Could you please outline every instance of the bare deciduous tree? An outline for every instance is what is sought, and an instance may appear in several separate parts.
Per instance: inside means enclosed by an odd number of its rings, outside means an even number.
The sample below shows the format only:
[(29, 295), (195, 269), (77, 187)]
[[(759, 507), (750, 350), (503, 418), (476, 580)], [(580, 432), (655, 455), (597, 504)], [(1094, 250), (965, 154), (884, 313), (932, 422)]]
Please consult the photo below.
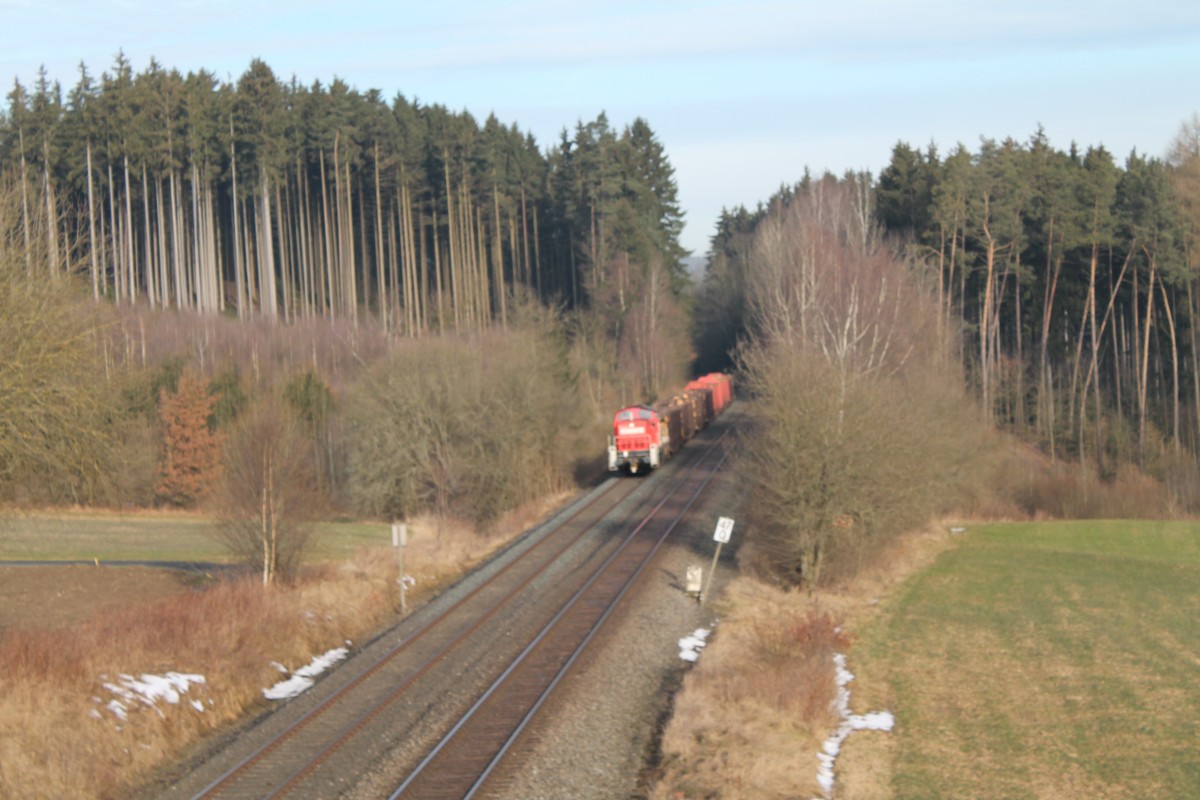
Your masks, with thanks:
[(856, 180), (824, 180), (763, 221), (747, 283), (747, 301), (752, 314), (754, 339), (741, 350), (740, 361), (755, 423), (744, 447), (753, 494), (751, 558), (782, 580), (814, 587), (831, 574), (849, 572), (877, 552), (879, 543), (932, 511), (954, 484), (978, 439), (975, 417), (965, 398), (960, 375), (948, 365), (949, 342), (935, 297), (918, 286), (912, 267), (891, 254), (863, 223), (861, 188)]
[(319, 487), (312, 446), (279, 399), (269, 398), (242, 415), (230, 433), (224, 455), (224, 472), (216, 510), (221, 522), (218, 531), (219, 538), (241, 562), (260, 570), (264, 584), (292, 577), (300, 566), (311, 539), (312, 523), (326, 507)]

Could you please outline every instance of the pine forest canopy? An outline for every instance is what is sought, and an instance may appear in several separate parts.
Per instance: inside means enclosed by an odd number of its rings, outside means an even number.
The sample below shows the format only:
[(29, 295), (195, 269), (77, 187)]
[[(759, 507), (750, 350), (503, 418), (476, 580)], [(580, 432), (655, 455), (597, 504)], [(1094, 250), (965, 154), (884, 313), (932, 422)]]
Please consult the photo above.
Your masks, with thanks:
[[(615, 263), (666, 272), (676, 293), (685, 283), (674, 170), (650, 126), (640, 118), (618, 133), (603, 113), (543, 152), (533, 138), (491, 116), (480, 125), (470, 114), (396, 97), (389, 105), (376, 90), (358, 92), (339, 79), (308, 87), (280, 81), (268, 65), (256, 59), (235, 83), (222, 83), (206, 71), (184, 75), (153, 62), (137, 75), (120, 53), (97, 81), (82, 64), (77, 84), (66, 94), (42, 72), (31, 90), (15, 81), (0, 126), (0, 171), (20, 183), (24, 218), (14, 224), (54, 271), (77, 270), (90, 278), (93, 295), (127, 303), (282, 319), (372, 314), (389, 330), (409, 335), (451, 328), (474, 329), (506, 320), (510, 293), (518, 290), (573, 307), (585, 307), (609, 290)], [(30, 242), (31, 227), (44, 231), (44, 241)], [(34, 214), (50, 224), (30, 226)]]
[[(946, 330), (958, 330), (962, 364), (987, 418), (1014, 430), (1029, 431), (1053, 453), (1070, 453), (1096, 464), (1105, 475), (1127, 460), (1139, 463), (1168, 480), (1183, 478), (1172, 464), (1195, 464), (1189, 453), (1200, 453), (1200, 293), (1196, 284), (1200, 262), (1200, 120), (1184, 125), (1166, 162), (1131, 152), (1122, 168), (1103, 147), (1053, 149), (1040, 129), (1027, 142), (982, 140), (977, 153), (959, 145), (943, 157), (932, 144), (924, 151), (899, 142), (876, 182), (867, 175), (848, 175), (840, 181), (855, 186), (873, 216), (895, 237), (938, 300)], [(704, 334), (712, 341), (701, 351), (721, 353), (746, 334), (745, 310), (720, 298), (741, 298), (756, 230), (799, 196), (821, 195), (820, 183), (839, 180), (829, 175), (819, 180), (808, 176), (752, 211), (739, 207), (723, 214), (712, 241), (709, 282), (699, 297), (700, 316), (718, 322)]]

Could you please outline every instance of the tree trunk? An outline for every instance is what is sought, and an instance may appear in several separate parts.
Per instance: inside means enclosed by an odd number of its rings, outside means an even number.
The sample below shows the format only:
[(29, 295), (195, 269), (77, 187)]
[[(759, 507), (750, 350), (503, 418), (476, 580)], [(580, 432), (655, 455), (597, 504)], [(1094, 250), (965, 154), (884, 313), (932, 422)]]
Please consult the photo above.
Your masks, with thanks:
[(23, 129), (19, 128), (18, 133), (21, 155), (20, 159), (21, 171), (22, 205), (22, 219), (23, 241), (27, 271), (27, 275), (32, 275), (32, 254), (30, 230), (27, 166), (23, 141)]
[(984, 291), (984, 302), (980, 318), (980, 360), (982, 407), (986, 422), (990, 422), (993, 417), (991, 391), (991, 333), (990, 326), (992, 315), (996, 248), (996, 244), (991, 234), (987, 220), (989, 200), (985, 196), (984, 222), (983, 229), (986, 245), (986, 275)]
[[(460, 294), (460, 285), (461, 281), (457, 273), (458, 267), (458, 258), (456, 253), (455, 218), (453, 198), (451, 188), (448, 151), (443, 150), (444, 164), (444, 178), (447, 208), (448, 246), (448, 276), (456, 330), (461, 328), (460, 312), (462, 304)], [(435, 226), (435, 235), (439, 232)], [(438, 241), (435, 237), (435, 246)]]
[(507, 330), (507, 320), (506, 297), (504, 274), (504, 259), (501, 220), (497, 186), (494, 182), (493, 186), (494, 234), (493, 248), (494, 277), (493, 281), (499, 302), (500, 318), (502, 330)]
[(1180, 422), (1179, 362), (1178, 347), (1174, 319), (1164, 281), (1159, 281), (1159, 288), (1163, 303), (1163, 309), (1168, 323), (1171, 345), (1172, 369), (1172, 437), (1173, 449), (1177, 455), (1181, 449)]
[(1139, 464), (1144, 470), (1145, 464), (1145, 439), (1147, 415), (1147, 402), (1148, 380), (1150, 337), (1150, 329), (1153, 313), (1154, 289), (1154, 282), (1156, 270), (1156, 258), (1147, 252), (1149, 259), (1149, 266), (1148, 287), (1144, 325), (1145, 329), (1141, 346), (1141, 360), (1138, 377), (1139, 427)]
[(129, 302), (133, 305), (137, 300), (137, 283), (135, 274), (131, 193), (130, 188), (128, 158), (126, 154), (123, 159), (124, 165), (125, 205), (125, 226), (124, 239), (126, 247), (125, 266), (127, 271), (126, 286)]
[[(1094, 397), (1096, 466), (1098, 476), (1103, 474), (1102, 421), (1098, 366), (1099, 338), (1097, 334), (1095, 285), (1098, 260), (1098, 249), (1093, 247), (1090, 261), (1088, 295), (1088, 301), (1091, 347), (1091, 365), (1090, 370), (1094, 378), (1093, 393)], [(1080, 434), (1081, 443), (1083, 438), (1083, 430)], [(1086, 397), (1081, 399), (1081, 403), (1085, 401)], [(1083, 415), (1081, 412), (1081, 428)]]
[(237, 310), (238, 319), (245, 319), (247, 310), (245, 285), (243, 280), (242, 261), (240, 238), (241, 231), (238, 211), (239, 201), (237, 185), (236, 154), (233, 138), (233, 121), (230, 117), (230, 135), (232, 198), (233, 255), (234, 259), (233, 268), (235, 278)]
[(389, 318), (389, 292), (384, 265), (388, 263), (384, 255), (382, 200), (380, 183), (379, 154), (378, 142), (374, 145), (375, 193), (375, 264), (377, 283), (377, 300), (379, 308), (378, 313), (385, 331), (389, 331), (391, 324)]

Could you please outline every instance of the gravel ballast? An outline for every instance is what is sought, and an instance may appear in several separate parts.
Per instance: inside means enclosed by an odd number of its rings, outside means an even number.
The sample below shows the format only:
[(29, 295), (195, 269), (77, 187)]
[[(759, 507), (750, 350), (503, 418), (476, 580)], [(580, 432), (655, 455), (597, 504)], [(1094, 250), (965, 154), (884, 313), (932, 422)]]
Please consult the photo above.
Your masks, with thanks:
[(706, 578), (716, 545), (711, 536), (718, 516), (737, 516), (734, 480), (725, 473), (715, 480), (695, 524), (676, 532), (645, 575), (636, 596), (624, 598), (622, 609), (589, 647), (584, 666), (560, 686), (553, 701), (541, 712), (530, 753), (505, 770), (501, 798), (536, 800), (606, 800), (645, 796), (648, 768), (657, 750), (658, 730), (669, 714), (672, 693), (691, 664), (680, 657), (679, 641), (698, 628), (711, 628), (716, 623), (710, 608), (723, 583), (733, 573), (733, 554), (729, 546), (723, 548), (714, 584), (703, 608), (685, 589), (687, 566), (703, 566)]

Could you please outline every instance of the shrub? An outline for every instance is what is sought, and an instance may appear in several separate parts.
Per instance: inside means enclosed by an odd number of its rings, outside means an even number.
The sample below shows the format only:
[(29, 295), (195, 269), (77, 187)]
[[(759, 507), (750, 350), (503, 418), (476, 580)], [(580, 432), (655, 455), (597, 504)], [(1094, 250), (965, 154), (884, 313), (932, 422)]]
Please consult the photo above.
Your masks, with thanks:
[(40, 253), (31, 252), (27, 262), (19, 226), (10, 228), (20, 217), (19, 192), (14, 197), (10, 189), (0, 185), (0, 500), (42, 502), (64, 499), (73, 502), (91, 501), (106, 470), (106, 454), (109, 442), (105, 416), (104, 364), (99, 332), (103, 324), (102, 310), (84, 298), (78, 283)]
[(403, 345), (355, 386), (347, 402), (349, 484), (359, 511), (376, 516), (407, 519), (429, 509), (443, 517), (453, 512), (485, 524), (527, 500), (561, 490), (571, 463), (572, 451), (566, 443), (577, 427), (580, 415), (577, 395), (570, 384), (563, 351), (544, 329), (530, 326), (504, 332), (490, 332), (474, 338), (447, 338)]
[(160, 391), (159, 416), (162, 426), (162, 451), (158, 495), (163, 501), (180, 506), (191, 505), (204, 496), (218, 477), (220, 469), (220, 437), (208, 427), (215, 401), (204, 382), (186, 371), (180, 379), (178, 389), (172, 393), (165, 388)]

